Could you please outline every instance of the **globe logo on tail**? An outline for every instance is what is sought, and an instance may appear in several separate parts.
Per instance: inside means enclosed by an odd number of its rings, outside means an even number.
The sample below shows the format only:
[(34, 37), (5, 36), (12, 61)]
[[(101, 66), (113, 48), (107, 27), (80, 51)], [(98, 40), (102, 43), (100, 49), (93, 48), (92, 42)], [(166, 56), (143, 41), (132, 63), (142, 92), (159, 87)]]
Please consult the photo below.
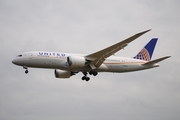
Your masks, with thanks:
[(134, 58), (147, 61), (150, 61), (150, 56), (148, 51), (144, 48), (137, 54), (138, 55), (134, 57)]

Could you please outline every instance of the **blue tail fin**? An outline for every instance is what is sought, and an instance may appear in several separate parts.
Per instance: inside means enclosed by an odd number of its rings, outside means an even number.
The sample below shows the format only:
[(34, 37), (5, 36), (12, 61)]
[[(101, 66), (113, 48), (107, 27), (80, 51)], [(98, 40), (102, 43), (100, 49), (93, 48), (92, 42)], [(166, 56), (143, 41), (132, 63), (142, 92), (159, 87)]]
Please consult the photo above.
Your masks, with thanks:
[(155, 46), (158, 39), (159, 38), (152, 38), (146, 46), (133, 58), (147, 61), (150, 61), (152, 57)]

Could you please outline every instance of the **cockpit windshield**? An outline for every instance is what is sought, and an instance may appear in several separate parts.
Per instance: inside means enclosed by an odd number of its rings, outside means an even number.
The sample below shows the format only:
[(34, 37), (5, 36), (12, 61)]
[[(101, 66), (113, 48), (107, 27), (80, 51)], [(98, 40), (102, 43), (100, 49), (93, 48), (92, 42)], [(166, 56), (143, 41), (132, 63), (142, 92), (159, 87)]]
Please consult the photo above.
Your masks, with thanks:
[(17, 57), (22, 57), (22, 55), (18, 55)]

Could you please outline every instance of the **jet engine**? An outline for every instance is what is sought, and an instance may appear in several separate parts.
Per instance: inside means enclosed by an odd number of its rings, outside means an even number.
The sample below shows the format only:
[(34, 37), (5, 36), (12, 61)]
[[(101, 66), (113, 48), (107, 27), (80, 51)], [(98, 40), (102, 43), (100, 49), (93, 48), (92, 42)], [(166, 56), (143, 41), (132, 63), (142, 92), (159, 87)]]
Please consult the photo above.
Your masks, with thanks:
[(85, 58), (80, 56), (70, 56), (68, 57), (67, 58), (67, 62), (69, 66), (74, 67), (81, 67), (85, 66), (86, 62), (87, 62)]
[(57, 69), (55, 69), (54, 73), (56, 78), (70, 78), (73, 74), (74, 76), (74, 73), (70, 71), (61, 70)]

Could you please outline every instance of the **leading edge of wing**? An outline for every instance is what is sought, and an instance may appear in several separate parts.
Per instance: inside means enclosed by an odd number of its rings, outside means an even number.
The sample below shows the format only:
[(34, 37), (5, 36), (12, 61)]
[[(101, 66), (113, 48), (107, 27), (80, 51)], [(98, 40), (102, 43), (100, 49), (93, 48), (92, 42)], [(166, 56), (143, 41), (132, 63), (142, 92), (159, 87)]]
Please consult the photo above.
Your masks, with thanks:
[(129, 43), (136, 39), (147, 32), (151, 30), (151, 29), (144, 31), (136, 34), (122, 41), (111, 46), (99, 51), (86, 56), (84, 57), (88, 60), (91, 61), (91, 65), (92, 64), (96, 67), (98, 67), (103, 63), (106, 58), (112, 55), (122, 49), (128, 45), (128, 43)]

